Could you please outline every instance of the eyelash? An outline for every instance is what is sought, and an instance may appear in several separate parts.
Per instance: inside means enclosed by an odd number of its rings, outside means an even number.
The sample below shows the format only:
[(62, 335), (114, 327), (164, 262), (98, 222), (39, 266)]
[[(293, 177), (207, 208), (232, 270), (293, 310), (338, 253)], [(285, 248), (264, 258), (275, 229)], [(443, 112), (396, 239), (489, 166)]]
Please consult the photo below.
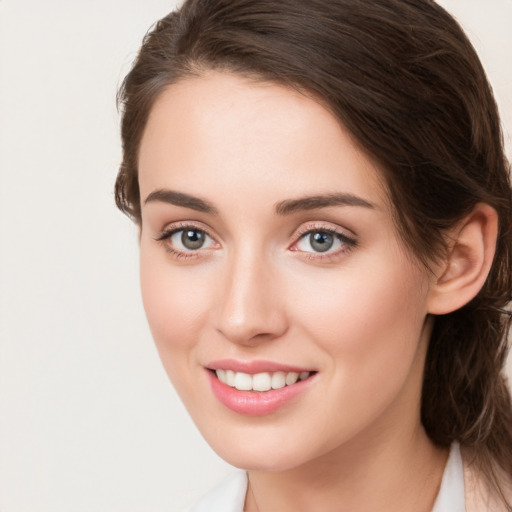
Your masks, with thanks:
[(307, 225), (300, 229), (295, 235), (296, 240), (289, 249), (298, 253), (299, 251), (293, 248), (302, 240), (314, 233), (319, 233), (332, 235), (334, 237), (342, 244), (342, 247), (336, 251), (323, 253), (319, 252), (300, 251), (306, 259), (321, 262), (327, 262), (331, 260), (336, 259), (343, 255), (347, 254), (358, 246), (358, 242), (356, 238), (348, 235), (340, 230), (329, 226), (321, 225), (315, 224), (317, 225)]
[(166, 251), (178, 260), (188, 260), (201, 257), (200, 252), (203, 252), (209, 249), (203, 249), (183, 251), (175, 248), (170, 244), (170, 240), (175, 234), (186, 231), (195, 231), (199, 233), (202, 233), (216, 243), (215, 238), (203, 227), (188, 223), (174, 225), (173, 226), (161, 232), (155, 239), (155, 240), (163, 245)]
[[(324, 262), (338, 258), (342, 255), (348, 254), (352, 250), (358, 245), (357, 239), (346, 234), (337, 229), (323, 225), (306, 225), (294, 234), (295, 240), (288, 250), (300, 253), (306, 259), (320, 262)], [(192, 249), (185, 251), (177, 249), (170, 244), (170, 239), (178, 233), (186, 231), (195, 231), (205, 235), (218, 245), (215, 239), (208, 230), (203, 227), (188, 223), (174, 225), (162, 232), (154, 239), (163, 245), (166, 251), (178, 260), (187, 260), (204, 257), (204, 251), (210, 251), (212, 248), (199, 248), (196, 250)], [(293, 248), (308, 236), (314, 233), (319, 233), (332, 235), (342, 244), (341, 248), (333, 252), (327, 252), (330, 248), (324, 253), (313, 251), (302, 251)]]

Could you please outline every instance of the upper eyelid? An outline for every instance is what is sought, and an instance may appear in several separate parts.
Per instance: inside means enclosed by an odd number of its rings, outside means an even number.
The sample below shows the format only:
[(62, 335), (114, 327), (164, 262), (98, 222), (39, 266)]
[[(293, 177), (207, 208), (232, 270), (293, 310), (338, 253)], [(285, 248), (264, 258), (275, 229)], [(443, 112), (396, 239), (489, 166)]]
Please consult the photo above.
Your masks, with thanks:
[(167, 225), (159, 231), (158, 238), (164, 237), (188, 228), (196, 229), (205, 233), (211, 238), (217, 242), (217, 237), (213, 234), (211, 230), (202, 223), (197, 221), (179, 221)]
[(356, 239), (357, 237), (355, 233), (351, 230), (347, 228), (328, 222), (329, 223), (319, 222), (312, 222), (310, 223), (304, 223), (298, 228), (294, 231), (292, 236), (298, 239), (299, 238), (309, 233), (317, 231), (324, 231), (332, 233), (341, 235), (351, 239)]

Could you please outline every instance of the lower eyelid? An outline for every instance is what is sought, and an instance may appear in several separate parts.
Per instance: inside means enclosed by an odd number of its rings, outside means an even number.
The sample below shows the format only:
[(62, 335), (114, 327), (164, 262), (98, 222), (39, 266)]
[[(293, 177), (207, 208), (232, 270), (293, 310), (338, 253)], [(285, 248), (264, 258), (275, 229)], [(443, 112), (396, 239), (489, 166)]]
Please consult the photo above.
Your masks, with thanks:
[(182, 251), (174, 249), (171, 247), (166, 246), (165, 249), (168, 253), (172, 255), (174, 259), (181, 260), (188, 260), (195, 259), (199, 257), (200, 257), (199, 251)]

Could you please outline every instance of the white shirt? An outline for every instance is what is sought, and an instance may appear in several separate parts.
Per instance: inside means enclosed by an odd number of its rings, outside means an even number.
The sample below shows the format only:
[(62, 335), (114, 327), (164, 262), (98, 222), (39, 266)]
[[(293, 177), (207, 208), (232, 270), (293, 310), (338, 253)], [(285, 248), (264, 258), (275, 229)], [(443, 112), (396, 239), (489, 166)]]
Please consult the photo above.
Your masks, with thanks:
[[(207, 494), (194, 506), (187, 512), (243, 512), (248, 482), (246, 472), (240, 470), (233, 473), (223, 480), (220, 485)], [(449, 457), (444, 471), (439, 493), (436, 499), (432, 512), (465, 512), (465, 496), (463, 468), (459, 445), (455, 442), (451, 448)]]

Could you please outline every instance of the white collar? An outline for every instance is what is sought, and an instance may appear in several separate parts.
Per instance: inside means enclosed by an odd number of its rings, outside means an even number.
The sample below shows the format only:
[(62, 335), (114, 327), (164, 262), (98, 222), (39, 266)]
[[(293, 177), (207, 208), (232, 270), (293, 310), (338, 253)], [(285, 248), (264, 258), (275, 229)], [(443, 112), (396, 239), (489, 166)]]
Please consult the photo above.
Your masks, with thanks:
[(458, 443), (453, 443), (451, 447), (449, 457), (444, 472), (439, 493), (435, 502), (432, 512), (465, 512), (465, 497), (464, 476), (463, 467), (460, 449)]
[(187, 512), (243, 512), (248, 484), (247, 472), (240, 470), (236, 470), (223, 480), (218, 486), (208, 493)]

